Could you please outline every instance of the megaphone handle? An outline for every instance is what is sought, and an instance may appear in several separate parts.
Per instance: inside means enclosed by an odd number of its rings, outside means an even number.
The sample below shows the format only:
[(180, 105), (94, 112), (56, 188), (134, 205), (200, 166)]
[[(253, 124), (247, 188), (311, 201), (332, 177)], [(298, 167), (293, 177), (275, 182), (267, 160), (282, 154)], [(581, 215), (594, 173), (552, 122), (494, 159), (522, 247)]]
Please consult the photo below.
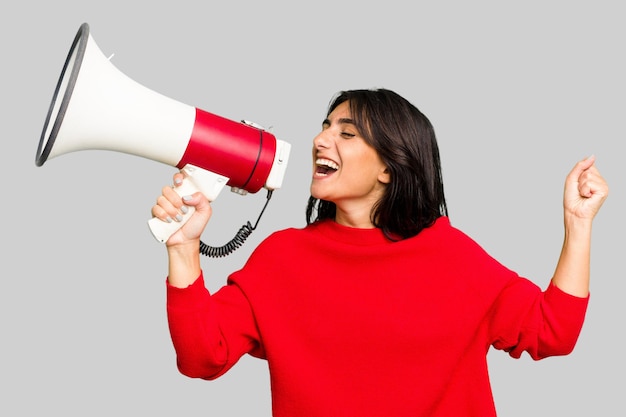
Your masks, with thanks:
[[(187, 165), (181, 170), (186, 174), (181, 185), (173, 189), (181, 196), (190, 195), (199, 191), (203, 193), (210, 201), (214, 201), (228, 181), (229, 178), (192, 165)], [(167, 241), (169, 237), (182, 227), (196, 210), (192, 207), (188, 207), (188, 212), (182, 216), (182, 221), (173, 221), (169, 223), (156, 218), (151, 218), (148, 222), (149, 227), (155, 239), (162, 243)]]

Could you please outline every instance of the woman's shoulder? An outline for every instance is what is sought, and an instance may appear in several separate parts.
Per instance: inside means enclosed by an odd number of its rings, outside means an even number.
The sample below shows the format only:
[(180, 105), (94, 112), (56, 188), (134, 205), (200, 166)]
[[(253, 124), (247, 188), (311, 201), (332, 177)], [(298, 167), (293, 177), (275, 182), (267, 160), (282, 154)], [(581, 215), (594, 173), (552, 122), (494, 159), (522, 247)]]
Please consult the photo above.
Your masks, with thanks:
[(461, 241), (472, 241), (472, 239), (460, 229), (453, 225), (449, 217), (445, 216), (441, 216), (435, 220), (433, 224), (422, 230), (418, 236), (425, 239), (436, 239), (449, 242), (450, 239), (457, 239)]
[(454, 253), (458, 256), (467, 256), (469, 257), (486, 254), (485, 250), (474, 238), (452, 223), (449, 217), (445, 216), (441, 216), (429, 227), (423, 230), (417, 237), (423, 243), (441, 250)]
[(267, 250), (277, 246), (284, 247), (292, 242), (296, 242), (309, 232), (309, 226), (302, 227), (290, 227), (277, 230), (272, 232), (263, 239), (254, 251)]

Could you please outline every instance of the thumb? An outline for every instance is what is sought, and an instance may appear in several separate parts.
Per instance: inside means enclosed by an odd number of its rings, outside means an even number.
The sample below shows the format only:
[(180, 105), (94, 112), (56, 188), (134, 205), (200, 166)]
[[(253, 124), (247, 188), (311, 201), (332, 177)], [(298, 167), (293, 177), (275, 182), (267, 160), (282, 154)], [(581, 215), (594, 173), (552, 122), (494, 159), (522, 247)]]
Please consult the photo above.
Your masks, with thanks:
[(568, 180), (574, 181), (578, 181), (580, 175), (591, 167), (595, 162), (595, 155), (591, 155), (585, 159), (578, 162), (574, 167), (568, 176)]
[[(183, 203), (188, 206), (194, 207), (195, 211), (187, 223), (191, 224), (187, 227), (192, 228), (204, 229), (212, 214), (212, 208), (210, 202), (204, 194), (200, 192), (192, 193), (194, 194), (182, 196)], [(197, 232), (201, 234), (201, 231)]]
[(196, 211), (205, 212), (210, 209), (210, 204), (208, 200), (204, 194), (200, 192), (196, 192), (190, 195), (185, 195), (181, 197), (185, 205), (195, 207)]

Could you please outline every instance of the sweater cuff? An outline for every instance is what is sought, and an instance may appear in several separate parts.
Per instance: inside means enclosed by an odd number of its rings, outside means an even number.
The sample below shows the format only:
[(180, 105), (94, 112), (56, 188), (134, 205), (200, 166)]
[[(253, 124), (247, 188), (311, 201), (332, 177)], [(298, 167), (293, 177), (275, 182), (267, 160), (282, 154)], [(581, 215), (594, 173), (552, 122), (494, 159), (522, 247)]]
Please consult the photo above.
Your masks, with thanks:
[(560, 306), (559, 308), (571, 313), (578, 312), (584, 315), (588, 306), (590, 297), (590, 293), (585, 297), (576, 296), (565, 292), (558, 287), (551, 281), (545, 293), (546, 300), (552, 305), (556, 305)]
[(209, 292), (205, 286), (202, 271), (197, 279), (192, 284), (185, 288), (180, 288), (172, 286), (166, 280), (166, 287), (167, 305), (168, 309), (185, 310), (197, 310), (198, 306), (204, 305), (206, 298), (210, 296)]

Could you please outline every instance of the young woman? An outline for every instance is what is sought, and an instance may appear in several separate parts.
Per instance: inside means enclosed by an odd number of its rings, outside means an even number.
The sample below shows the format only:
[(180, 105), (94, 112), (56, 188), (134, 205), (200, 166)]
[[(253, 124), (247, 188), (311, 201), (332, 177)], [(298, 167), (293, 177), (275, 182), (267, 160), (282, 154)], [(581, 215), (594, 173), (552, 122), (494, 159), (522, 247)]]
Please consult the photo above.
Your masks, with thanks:
[[(274, 416), (285, 416), (496, 416), (487, 369), (487, 350), (492, 346), (518, 358), (525, 350), (534, 359), (567, 354), (573, 349), (582, 326), (588, 301), (591, 226), (593, 219), (609, 192), (591, 157), (577, 163), (566, 178), (564, 196), (565, 238), (551, 284), (544, 290), (497, 262), (469, 237), (451, 225), (447, 215), (437, 143), (430, 121), (405, 99), (390, 90), (357, 90), (341, 92), (332, 102), (320, 133), (313, 141), (313, 173), (305, 228), (276, 231), (258, 246), (242, 269), (231, 274), (225, 287), (210, 295), (204, 284), (199, 255), (200, 236), (211, 215), (211, 206), (200, 193), (182, 198), (170, 187), (165, 187), (151, 213), (162, 220), (173, 219), (190, 205), (197, 208), (192, 218), (166, 242), (169, 264), (167, 287), (168, 318), (180, 372), (191, 377), (214, 379), (228, 371), (244, 353), (268, 360)], [(174, 183), (180, 183), (183, 174), (175, 174)]]

